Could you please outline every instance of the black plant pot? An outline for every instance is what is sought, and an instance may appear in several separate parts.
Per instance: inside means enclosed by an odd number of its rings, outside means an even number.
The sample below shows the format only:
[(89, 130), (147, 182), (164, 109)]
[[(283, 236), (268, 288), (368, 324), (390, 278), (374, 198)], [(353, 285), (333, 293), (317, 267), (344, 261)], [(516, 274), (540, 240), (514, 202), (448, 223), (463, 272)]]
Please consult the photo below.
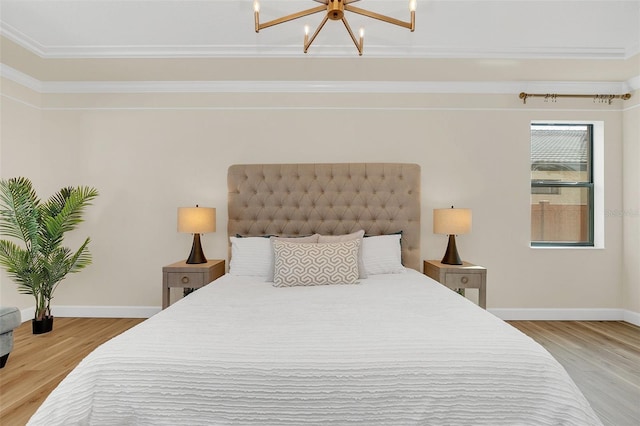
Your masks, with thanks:
[(53, 327), (53, 323), (54, 317), (50, 316), (51, 317), (46, 317), (41, 320), (32, 319), (32, 330), (33, 334), (42, 334), (47, 333), (52, 331)]

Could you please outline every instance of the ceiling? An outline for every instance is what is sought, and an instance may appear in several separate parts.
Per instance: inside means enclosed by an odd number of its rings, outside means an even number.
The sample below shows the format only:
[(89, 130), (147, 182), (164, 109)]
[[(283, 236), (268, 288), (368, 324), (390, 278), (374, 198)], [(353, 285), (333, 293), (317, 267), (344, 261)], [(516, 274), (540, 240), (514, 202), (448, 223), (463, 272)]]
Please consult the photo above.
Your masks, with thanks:
[[(43, 58), (158, 58), (303, 57), (303, 26), (317, 27), (322, 18), (322, 13), (265, 29), (255, 34), (252, 0), (0, 0), (0, 34)], [(484, 0), (469, 1), (447, 0), (417, 0), (416, 28), (414, 32), (369, 18), (345, 13), (353, 29), (365, 27), (364, 57), (383, 58), (524, 58), (626, 59), (640, 52), (640, 0), (623, 1), (609, 0), (600, 1)], [(342, 24), (336, 21), (329, 21), (309, 50), (308, 57), (357, 57), (357, 51)], [(261, 22), (319, 5), (311, 0), (261, 0)], [(357, 7), (392, 16), (405, 21), (409, 19), (408, 0), (360, 0)]]

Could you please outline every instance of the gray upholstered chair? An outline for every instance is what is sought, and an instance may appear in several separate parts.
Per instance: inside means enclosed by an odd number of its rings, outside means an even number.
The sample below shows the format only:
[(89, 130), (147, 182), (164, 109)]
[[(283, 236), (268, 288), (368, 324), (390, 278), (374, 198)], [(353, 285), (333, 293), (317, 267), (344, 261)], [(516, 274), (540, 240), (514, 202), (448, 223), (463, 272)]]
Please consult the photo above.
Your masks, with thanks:
[(4, 367), (8, 359), (10, 353), (13, 348), (13, 330), (21, 324), (21, 315), (19, 310), (15, 307), (0, 307), (0, 368)]

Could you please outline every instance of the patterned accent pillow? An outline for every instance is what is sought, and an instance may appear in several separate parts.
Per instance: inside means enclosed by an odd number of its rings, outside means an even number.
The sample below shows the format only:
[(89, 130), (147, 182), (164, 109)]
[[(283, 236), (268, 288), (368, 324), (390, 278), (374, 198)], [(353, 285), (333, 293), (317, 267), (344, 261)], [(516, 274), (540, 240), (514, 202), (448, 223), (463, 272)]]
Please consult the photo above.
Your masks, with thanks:
[[(294, 237), (270, 236), (271, 243), (277, 240), (281, 241), (285, 241), (295, 243), (318, 243), (319, 234), (315, 234), (308, 236)], [(271, 262), (269, 274), (267, 281), (272, 282), (274, 281), (275, 258), (272, 252), (271, 257)]]
[(358, 256), (359, 278), (364, 280), (367, 276), (363, 261), (363, 256), (362, 247), (363, 243), (362, 240), (364, 236), (364, 230), (360, 230), (349, 234), (339, 235), (319, 235), (318, 243), (331, 243), (347, 241), (354, 240), (359, 240), (361, 245)]
[(358, 253), (360, 246), (360, 240), (355, 240), (335, 243), (317, 244), (295, 243), (276, 240), (273, 243), (275, 261), (274, 280), (274, 286), (279, 287), (324, 285), (333, 284), (355, 284), (359, 278), (358, 265)]

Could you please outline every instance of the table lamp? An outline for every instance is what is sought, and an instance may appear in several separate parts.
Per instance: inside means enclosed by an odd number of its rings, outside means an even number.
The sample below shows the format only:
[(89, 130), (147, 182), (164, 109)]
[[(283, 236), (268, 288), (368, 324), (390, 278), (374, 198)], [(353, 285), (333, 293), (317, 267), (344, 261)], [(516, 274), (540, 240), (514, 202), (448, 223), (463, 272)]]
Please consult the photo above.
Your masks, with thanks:
[(449, 235), (448, 245), (444, 256), (441, 262), (444, 264), (459, 265), (463, 264), (457, 251), (455, 235), (466, 234), (471, 231), (472, 221), (472, 216), (471, 209), (455, 208), (453, 206), (449, 209), (434, 209), (433, 226), (433, 232), (436, 234), (442, 234)]
[(194, 236), (191, 252), (186, 262), (188, 264), (197, 264), (206, 263), (207, 261), (202, 249), (200, 238), (200, 234), (205, 233), (215, 232), (216, 228), (216, 208), (200, 207), (197, 204), (196, 207), (179, 207), (177, 223), (178, 232), (185, 233), (192, 233)]

